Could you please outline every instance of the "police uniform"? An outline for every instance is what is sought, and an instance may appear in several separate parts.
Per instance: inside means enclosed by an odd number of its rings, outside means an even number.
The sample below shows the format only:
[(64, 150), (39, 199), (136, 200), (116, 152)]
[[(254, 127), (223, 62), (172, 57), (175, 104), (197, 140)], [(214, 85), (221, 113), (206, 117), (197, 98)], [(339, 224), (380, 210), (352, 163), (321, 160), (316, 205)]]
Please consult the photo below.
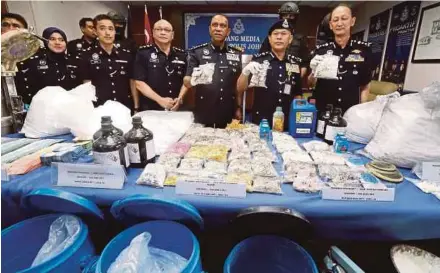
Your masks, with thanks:
[(119, 49), (113, 46), (111, 54), (109, 54), (99, 45), (98, 45), (88, 50), (82, 61), (81, 76), (82, 80), (90, 80), (95, 87), (96, 87), (97, 105), (102, 105), (108, 100), (118, 101), (131, 109), (133, 105), (131, 97), (130, 79), (132, 79), (133, 57), (132, 53), (125, 49)]
[(81, 59), (82, 55), (89, 49), (96, 45), (97, 41), (93, 40), (90, 44), (86, 39), (82, 38), (76, 39), (68, 42), (67, 47), (67, 51), (69, 55), (70, 53), (69, 57), (72, 57), (76, 59)]
[(267, 88), (259, 87), (254, 88), (254, 101), (252, 111), (252, 120), (255, 124), (259, 124), (262, 119), (267, 119), (271, 125), (272, 123), (272, 118), (277, 106), (281, 106), (285, 117), (285, 121), (284, 128), (288, 129), (288, 119), (290, 111), (291, 103), (294, 97), (302, 95), (301, 84), (300, 65), (302, 60), (300, 58), (290, 55), (286, 55), (284, 59), (280, 60), (271, 52), (265, 52), (254, 56), (252, 60), (261, 64), (268, 64), (269, 66), (266, 77), (266, 83)]
[(241, 73), (242, 65), (241, 50), (230, 46), (225, 43), (222, 49), (210, 43), (206, 43), (194, 47), (189, 50), (188, 57), (188, 63), (186, 75), (191, 76), (193, 69), (201, 65), (211, 63), (215, 63), (215, 67), (212, 84), (203, 84), (195, 86), (195, 110), (194, 112), (196, 121), (207, 126), (221, 128), (226, 126), (233, 118), (236, 107), (236, 102), (235, 98), (237, 79)]
[[(143, 81), (149, 85), (157, 94), (163, 97), (178, 98), (180, 90), (186, 70), (186, 55), (184, 50), (174, 47), (171, 48), (168, 56), (161, 51), (156, 44), (140, 47), (136, 57), (134, 68), (134, 80)], [(163, 107), (154, 101), (144, 96), (140, 97), (140, 104), (143, 110), (163, 110)]]
[[(309, 53), (306, 40), (303, 35), (295, 33), (293, 35), (293, 39), (289, 46), (288, 47), (286, 53), (287, 54), (301, 58), (302, 62), (301, 61), (300, 67), (308, 67), (309, 63), (308, 62)], [(266, 52), (271, 51), (271, 46), (270, 46), (268, 37), (266, 37), (261, 46), (259, 53), (263, 53)], [(291, 31), (294, 32), (293, 28)]]
[(371, 80), (371, 51), (369, 43), (350, 39), (345, 48), (342, 48), (334, 41), (317, 46), (314, 55), (332, 54), (340, 57), (338, 71), (337, 80), (317, 79), (315, 90), (313, 94), (316, 99), (317, 110), (324, 111), (326, 104), (333, 104), (334, 107), (340, 107), (344, 112), (352, 106), (360, 103), (360, 87), (368, 84)]
[(41, 89), (48, 86), (60, 86), (65, 89), (68, 90), (72, 89), (82, 83), (79, 77), (79, 63), (71, 59), (65, 54), (59, 54), (55, 59), (55, 54), (51, 54), (48, 49), (42, 47), (38, 52), (25, 61), (17, 63), (16, 84), (18, 94), (22, 97), (23, 103), (30, 104), (33, 96)]

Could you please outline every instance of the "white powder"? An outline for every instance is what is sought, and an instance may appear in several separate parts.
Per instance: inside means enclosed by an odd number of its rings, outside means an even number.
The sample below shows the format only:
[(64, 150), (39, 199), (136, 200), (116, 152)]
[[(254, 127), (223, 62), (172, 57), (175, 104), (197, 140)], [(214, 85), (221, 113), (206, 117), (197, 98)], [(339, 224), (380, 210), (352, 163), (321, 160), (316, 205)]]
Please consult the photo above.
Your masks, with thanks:
[(440, 273), (440, 258), (423, 251), (417, 251), (407, 249), (407, 251), (397, 251), (393, 256), (394, 263), (399, 272), (400, 273)]

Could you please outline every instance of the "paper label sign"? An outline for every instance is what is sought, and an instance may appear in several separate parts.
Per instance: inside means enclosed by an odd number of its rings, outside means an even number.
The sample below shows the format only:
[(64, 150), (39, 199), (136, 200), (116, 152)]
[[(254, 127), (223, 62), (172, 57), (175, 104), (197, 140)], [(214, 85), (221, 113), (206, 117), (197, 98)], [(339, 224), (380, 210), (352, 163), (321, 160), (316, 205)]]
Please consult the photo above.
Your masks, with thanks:
[(422, 179), (425, 180), (436, 182), (440, 182), (440, 162), (423, 162), (422, 167)]
[(82, 187), (91, 188), (118, 189), (122, 189), (126, 177), (125, 170), (122, 165), (111, 165), (89, 164), (79, 164), (59, 163), (52, 166), (57, 166), (57, 171), (51, 173), (57, 176), (56, 186)]
[(371, 189), (359, 188), (327, 187), (322, 188), (322, 199), (329, 200), (359, 201), (385, 201), (387, 202), (394, 201), (395, 193), (395, 188), (379, 189), (369, 188)]
[(185, 195), (207, 196), (212, 197), (218, 197), (241, 198), (246, 198), (246, 185), (244, 184), (223, 183), (219, 182), (210, 183), (202, 182), (194, 182), (180, 181), (178, 180), (176, 184), (176, 194)]

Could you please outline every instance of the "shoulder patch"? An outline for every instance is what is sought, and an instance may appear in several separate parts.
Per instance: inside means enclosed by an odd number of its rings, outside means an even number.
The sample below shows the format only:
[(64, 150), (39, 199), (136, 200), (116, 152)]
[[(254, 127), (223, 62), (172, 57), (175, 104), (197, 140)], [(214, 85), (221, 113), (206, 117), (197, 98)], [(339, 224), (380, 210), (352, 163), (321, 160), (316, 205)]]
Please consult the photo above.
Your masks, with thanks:
[(293, 55), (290, 55), (289, 53), (288, 58), (289, 59), (295, 62), (300, 63), (302, 62), (302, 59)]
[(210, 43), (202, 43), (204, 44), (197, 45), (189, 49), (190, 50), (192, 50), (200, 48), (208, 45)]
[(357, 40), (351, 40), (351, 45), (361, 45), (366, 47), (370, 47), (371, 45), (371, 43)]
[(143, 45), (138, 48), (138, 50), (142, 50), (151, 48), (152, 46), (152, 44), (145, 44), (147, 45)]
[(228, 49), (232, 49), (241, 53), (245, 51), (241, 48), (233, 46), (228, 45)]
[(174, 47), (175, 46), (171, 47), (176, 51), (184, 53), (186, 51), (182, 49), (181, 48), (175, 47)]

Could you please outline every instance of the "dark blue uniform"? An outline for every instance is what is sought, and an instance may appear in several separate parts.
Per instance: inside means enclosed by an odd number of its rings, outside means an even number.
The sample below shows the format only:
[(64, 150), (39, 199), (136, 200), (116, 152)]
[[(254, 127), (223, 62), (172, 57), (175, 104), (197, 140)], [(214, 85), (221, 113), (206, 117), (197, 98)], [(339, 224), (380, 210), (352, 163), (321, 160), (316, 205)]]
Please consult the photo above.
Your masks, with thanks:
[(82, 83), (78, 75), (80, 63), (77, 60), (70, 58), (65, 54), (54, 54), (45, 48), (41, 48), (38, 52), (28, 59), (22, 62), (17, 63), (16, 86), (18, 95), (22, 96), (23, 102), (25, 104), (30, 104), (33, 96), (41, 89), (48, 86), (60, 86), (65, 89), (68, 90), (72, 89)]
[(368, 84), (371, 80), (372, 71), (371, 62), (371, 50), (368, 43), (361, 41), (353, 40), (349, 40), (345, 48), (342, 48), (334, 42), (325, 43), (321, 45), (317, 46), (313, 56), (317, 55), (332, 54), (340, 57), (338, 72), (338, 80), (318, 79), (316, 85), (315, 90), (313, 94), (316, 100), (317, 109), (321, 111), (325, 110), (326, 104), (333, 104), (334, 107), (340, 107), (343, 113), (352, 106), (360, 103), (360, 87)]
[(86, 51), (82, 61), (81, 76), (81, 80), (90, 80), (95, 87), (96, 87), (97, 105), (102, 105), (108, 100), (112, 100), (117, 101), (132, 109), (133, 105), (131, 96), (130, 79), (133, 79), (132, 73), (133, 69), (133, 55), (129, 50), (113, 47), (111, 54), (109, 54), (98, 45)]
[(81, 59), (82, 55), (89, 49), (97, 45), (97, 40), (95, 40), (90, 43), (82, 37), (83, 38), (76, 39), (68, 42), (67, 47), (67, 51), (70, 57), (72, 57), (76, 59)]
[(286, 55), (284, 59), (280, 60), (271, 52), (265, 52), (254, 56), (252, 60), (253, 61), (263, 64), (265, 63), (269, 65), (266, 78), (266, 83), (267, 88), (259, 87), (254, 88), (254, 101), (252, 111), (252, 120), (255, 124), (259, 124), (262, 119), (267, 119), (271, 125), (272, 123), (273, 114), (277, 106), (282, 106), (285, 117), (285, 121), (284, 128), (288, 129), (288, 118), (289, 116), (291, 103), (294, 97), (302, 94), (301, 85), (300, 65), (303, 61), (299, 58), (291, 55)]
[(195, 91), (195, 109), (194, 113), (196, 122), (204, 124), (211, 127), (224, 128), (232, 119), (237, 106), (235, 97), (237, 80), (242, 71), (242, 65), (241, 50), (230, 46), (225, 43), (224, 47), (221, 49), (215, 46), (211, 43), (201, 44), (190, 49), (188, 53), (188, 67), (186, 73), (187, 76), (191, 76), (193, 69), (201, 65), (209, 63), (215, 63), (215, 70), (213, 76), (213, 80), (211, 84), (198, 85), (194, 87)]
[[(186, 55), (184, 50), (174, 47), (171, 48), (168, 56), (163, 52), (155, 45), (147, 45), (140, 48), (136, 56), (134, 71), (134, 80), (142, 81), (149, 85), (157, 94), (163, 97), (177, 98), (183, 83), (183, 78), (186, 73)], [(141, 110), (163, 110), (163, 107), (154, 101), (144, 96), (141, 96), (140, 101)]]

